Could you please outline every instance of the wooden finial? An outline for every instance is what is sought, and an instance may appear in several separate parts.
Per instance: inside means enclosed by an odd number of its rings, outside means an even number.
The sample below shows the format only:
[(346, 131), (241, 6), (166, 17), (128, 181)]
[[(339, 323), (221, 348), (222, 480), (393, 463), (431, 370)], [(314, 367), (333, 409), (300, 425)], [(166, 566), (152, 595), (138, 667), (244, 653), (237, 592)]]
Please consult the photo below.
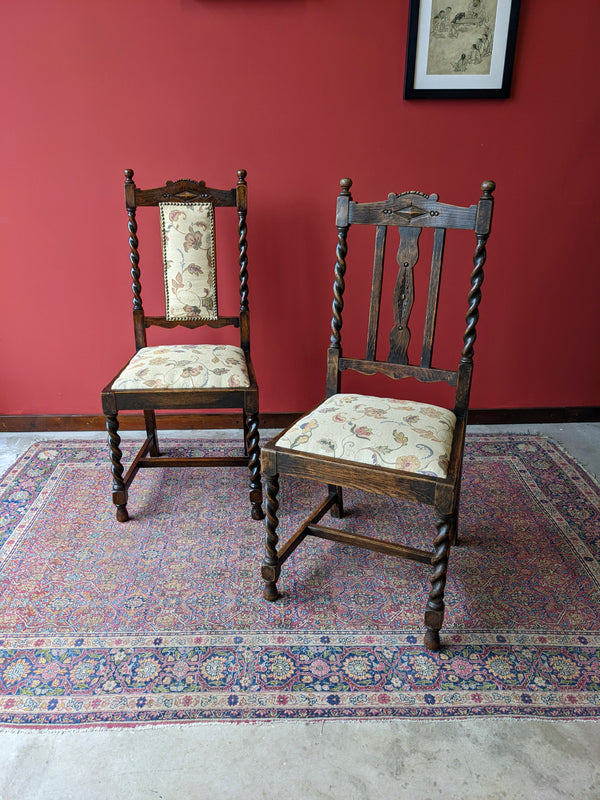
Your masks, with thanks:
[(489, 180), (491, 181), (484, 181), (481, 186), (483, 192), (483, 196), (487, 197), (491, 197), (492, 192), (496, 189), (496, 182)]
[(131, 169), (126, 169), (125, 168), (124, 173), (126, 179), (126, 183), (133, 183), (132, 179), (135, 172)]
[(245, 183), (245, 179), (247, 175), (247, 171), (244, 169), (239, 169), (241, 170), (237, 170), (238, 182), (238, 184)]
[(350, 189), (352, 185), (352, 180), (349, 178), (344, 178), (340, 180), (341, 191), (341, 195), (348, 196), (350, 195)]

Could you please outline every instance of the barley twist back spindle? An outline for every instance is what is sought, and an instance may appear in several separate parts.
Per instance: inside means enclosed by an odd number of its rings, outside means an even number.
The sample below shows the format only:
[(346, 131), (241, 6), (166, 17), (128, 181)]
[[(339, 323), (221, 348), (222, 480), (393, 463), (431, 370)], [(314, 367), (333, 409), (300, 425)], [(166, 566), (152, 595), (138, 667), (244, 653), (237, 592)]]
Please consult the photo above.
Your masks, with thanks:
[[(137, 231), (136, 212), (135, 208), (128, 205), (127, 209), (128, 217), (128, 224), (131, 268), (133, 299), (133, 304), (134, 310), (142, 310), (140, 275), (139, 264), (139, 257)], [(133, 170), (125, 169), (125, 189), (127, 197), (129, 187), (134, 187), (133, 176)]]
[[(248, 277), (247, 268), (248, 264), (247, 251), (247, 232), (245, 204), (243, 209), (238, 209), (239, 261), (240, 270), (239, 272), (240, 284), (240, 311), (248, 311)], [(246, 186), (245, 178), (247, 173), (246, 170), (238, 170), (238, 186)]]
[(133, 281), (132, 285), (133, 297), (133, 306), (136, 311), (142, 309), (140, 276), (139, 261), (137, 230), (137, 226), (134, 209), (128, 209), (128, 215), (129, 219), (128, 223), (130, 252), (130, 260), (132, 265), (131, 274)]
[(341, 339), (341, 333), (342, 321), (341, 314), (344, 306), (343, 299), (343, 295), (345, 288), (345, 283), (344, 278), (346, 270), (346, 263), (345, 259), (347, 252), (347, 226), (338, 228), (338, 241), (336, 249), (336, 257), (335, 276), (333, 289), (334, 297), (332, 308), (333, 315), (331, 323), (332, 334), (330, 340), (331, 347), (339, 348)]
[[(342, 320), (341, 315), (344, 306), (343, 295), (345, 288), (344, 278), (346, 270), (347, 236), (349, 225), (347, 224), (337, 226), (338, 238), (336, 249), (336, 260), (334, 284), (333, 290), (334, 296), (332, 307), (333, 315), (331, 323), (331, 330), (330, 347), (340, 348)], [(347, 205), (351, 197), (350, 189), (352, 185), (351, 179), (343, 178), (340, 182), (341, 189), (338, 201), (338, 209), (340, 208), (339, 204), (342, 198), (345, 205), (347, 219)]]
[(492, 194), (496, 186), (493, 181), (485, 181), (482, 185), (482, 195), (479, 206), (485, 206), (488, 213), (487, 223), (485, 232), (477, 232), (477, 246), (473, 257), (474, 269), (471, 275), (471, 288), (468, 298), (469, 307), (466, 318), (467, 326), (463, 337), (464, 345), (461, 355), (461, 363), (471, 363), (473, 359), (474, 345), (477, 335), (476, 328), (479, 318), (478, 308), (481, 301), (481, 288), (484, 278), (484, 272), (483, 268), (486, 260), (486, 245), (489, 234), (489, 225), (493, 203), (493, 198)]
[(486, 260), (486, 248), (487, 236), (477, 235), (477, 245), (473, 259), (475, 267), (471, 275), (471, 289), (468, 296), (468, 311), (466, 317), (467, 326), (463, 336), (464, 346), (461, 355), (461, 363), (469, 363), (473, 361), (474, 345), (477, 335), (476, 327), (479, 319), (479, 312), (478, 308), (481, 301), (481, 289), (484, 279), (484, 272), (483, 267)]

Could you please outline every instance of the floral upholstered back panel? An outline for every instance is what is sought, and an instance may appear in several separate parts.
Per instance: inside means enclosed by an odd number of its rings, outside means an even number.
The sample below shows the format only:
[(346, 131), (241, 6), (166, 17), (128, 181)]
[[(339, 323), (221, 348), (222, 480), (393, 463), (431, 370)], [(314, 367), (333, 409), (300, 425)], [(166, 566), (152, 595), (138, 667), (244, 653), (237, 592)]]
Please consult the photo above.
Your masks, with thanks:
[(214, 219), (214, 209), (211, 203), (160, 203), (166, 307), (166, 318), (170, 320), (203, 319), (214, 319), (218, 317), (216, 282)]

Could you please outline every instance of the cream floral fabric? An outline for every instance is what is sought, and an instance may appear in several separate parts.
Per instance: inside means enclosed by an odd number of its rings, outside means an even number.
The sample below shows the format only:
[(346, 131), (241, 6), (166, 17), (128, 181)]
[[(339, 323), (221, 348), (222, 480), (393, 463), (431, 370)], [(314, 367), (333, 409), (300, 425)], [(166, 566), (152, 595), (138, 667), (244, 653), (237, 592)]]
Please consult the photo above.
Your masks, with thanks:
[(227, 345), (174, 345), (148, 347), (140, 349), (112, 385), (113, 390), (209, 388), (225, 388), (248, 387), (250, 383), (243, 351), (238, 347)]
[(427, 404), (353, 394), (337, 394), (328, 399), (312, 412), (299, 420), (278, 440), (278, 446), (304, 452), (329, 456), (340, 459), (444, 478), (447, 472), (456, 417), (450, 410)]
[(167, 319), (216, 319), (218, 315), (217, 304), (214, 235), (214, 210), (211, 203), (161, 203), (160, 206)]

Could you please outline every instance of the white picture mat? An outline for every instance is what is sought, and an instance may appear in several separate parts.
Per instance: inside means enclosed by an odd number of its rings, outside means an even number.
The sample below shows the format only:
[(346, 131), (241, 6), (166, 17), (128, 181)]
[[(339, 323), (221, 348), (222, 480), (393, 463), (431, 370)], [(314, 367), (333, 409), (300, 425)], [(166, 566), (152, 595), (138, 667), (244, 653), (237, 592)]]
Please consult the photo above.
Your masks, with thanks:
[(419, 12), (418, 34), (416, 50), (414, 82), (414, 90), (435, 89), (498, 89), (502, 87), (511, 5), (511, 0), (498, 0), (495, 28), (493, 34), (493, 48), (492, 52), (490, 74), (486, 75), (446, 74), (427, 74), (427, 64), (432, 14), (432, 0), (421, 0)]

